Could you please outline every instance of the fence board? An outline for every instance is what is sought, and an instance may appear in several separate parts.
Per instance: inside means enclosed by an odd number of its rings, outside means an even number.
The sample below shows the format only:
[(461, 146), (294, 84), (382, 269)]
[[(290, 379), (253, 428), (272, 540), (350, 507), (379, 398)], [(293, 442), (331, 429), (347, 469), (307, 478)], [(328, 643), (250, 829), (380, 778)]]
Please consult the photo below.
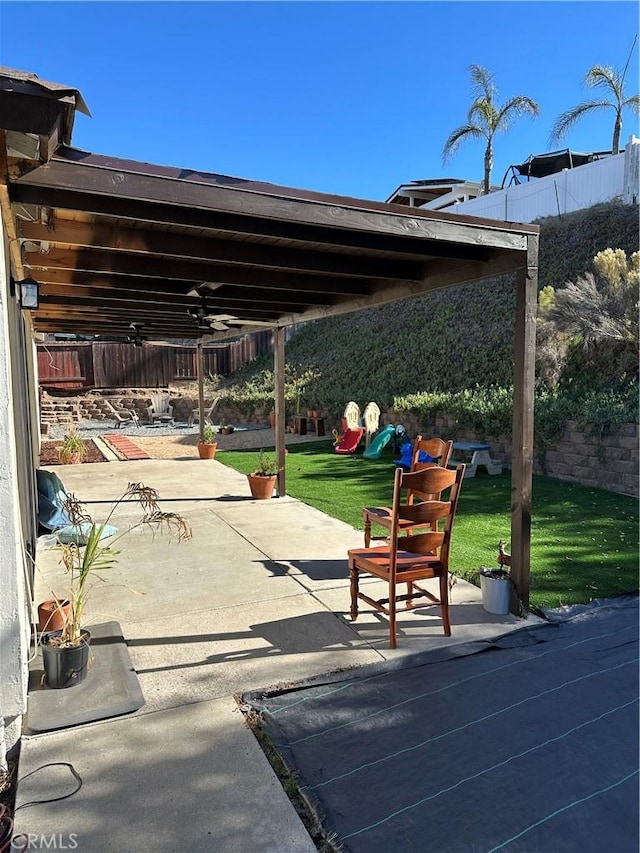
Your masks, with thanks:
[[(142, 348), (121, 342), (94, 341), (90, 342), (60, 342), (37, 345), (39, 380), (43, 388), (65, 388), (72, 389), (141, 387), (146, 388), (167, 387), (174, 379), (196, 379), (196, 346), (162, 346), (146, 343)], [(272, 351), (272, 333), (267, 331), (245, 336), (237, 341), (206, 347), (202, 350), (205, 374), (227, 376), (258, 356)]]
[(75, 343), (38, 345), (37, 354), (38, 374), (42, 385), (53, 388), (80, 389), (93, 386), (94, 382), (92, 354), (90, 343), (73, 342)]

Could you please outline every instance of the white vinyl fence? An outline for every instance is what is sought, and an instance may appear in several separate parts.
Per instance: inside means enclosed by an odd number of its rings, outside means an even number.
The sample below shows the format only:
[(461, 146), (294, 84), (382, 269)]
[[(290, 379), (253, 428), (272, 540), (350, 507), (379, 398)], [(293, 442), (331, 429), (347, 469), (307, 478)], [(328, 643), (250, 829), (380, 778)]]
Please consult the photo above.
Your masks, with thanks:
[(625, 202), (638, 204), (638, 153), (640, 149), (640, 140), (632, 136), (624, 152), (542, 178), (535, 179), (460, 203), (448, 209), (457, 214), (470, 215), (513, 222), (527, 223), (542, 217), (558, 216), (619, 198)]

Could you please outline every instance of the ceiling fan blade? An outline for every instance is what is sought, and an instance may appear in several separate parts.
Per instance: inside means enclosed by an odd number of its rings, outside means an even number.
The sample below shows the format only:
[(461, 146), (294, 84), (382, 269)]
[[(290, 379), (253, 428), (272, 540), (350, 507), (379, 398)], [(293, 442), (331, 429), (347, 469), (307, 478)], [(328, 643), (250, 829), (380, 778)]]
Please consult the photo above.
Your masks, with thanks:
[(203, 296), (205, 291), (211, 292), (223, 286), (222, 283), (217, 283), (204, 281), (192, 286), (186, 294), (188, 296), (194, 297), (195, 296)]

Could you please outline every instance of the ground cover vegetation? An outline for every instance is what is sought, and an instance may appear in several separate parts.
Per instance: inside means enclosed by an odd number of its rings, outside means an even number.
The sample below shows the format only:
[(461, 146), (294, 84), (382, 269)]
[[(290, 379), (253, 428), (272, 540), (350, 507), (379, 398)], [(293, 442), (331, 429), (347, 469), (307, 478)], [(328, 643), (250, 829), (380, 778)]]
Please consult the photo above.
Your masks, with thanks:
[[(503, 276), (356, 313), (302, 325), (287, 344), (286, 401), (290, 416), (310, 405), (338, 413), (351, 398), (363, 404), (373, 399), (381, 406), (414, 412), (428, 425), (437, 411), (452, 415), (460, 428), (474, 429), (479, 439), (511, 432), (513, 329), (515, 302), (513, 277)], [(539, 452), (561, 436), (566, 420), (574, 420), (600, 436), (613, 432), (621, 424), (638, 420), (637, 336), (637, 260), (631, 259), (639, 244), (637, 206), (612, 202), (564, 216), (540, 220), (539, 290), (541, 299), (535, 418), (535, 435)], [(267, 355), (222, 381), (226, 393), (240, 409), (273, 408), (272, 357)], [(618, 341), (567, 322), (548, 310), (551, 304), (561, 307), (569, 282), (595, 316), (624, 307), (628, 338)], [(625, 296), (618, 300), (607, 297), (607, 274), (594, 268), (595, 256), (609, 248), (626, 253)], [(620, 270), (620, 256), (616, 252), (613, 267)]]
[[(532, 495), (531, 604), (533, 609), (588, 602), (593, 599), (634, 592), (638, 586), (638, 504), (634, 498), (568, 483), (543, 476), (535, 476)], [(365, 460), (360, 452), (350, 457), (334, 454), (330, 441), (290, 445), (286, 460), (287, 492), (292, 496), (358, 529), (363, 530), (362, 506), (389, 505), (392, 495), (395, 452), (386, 448), (380, 460)], [(451, 563), (453, 573), (479, 585), (479, 568), (497, 566), (498, 541), (510, 539), (510, 475), (490, 476), (479, 472), (475, 477), (464, 481), (454, 530)], [(259, 456), (257, 451), (224, 451), (217, 456), (222, 463), (244, 474), (254, 470)]]

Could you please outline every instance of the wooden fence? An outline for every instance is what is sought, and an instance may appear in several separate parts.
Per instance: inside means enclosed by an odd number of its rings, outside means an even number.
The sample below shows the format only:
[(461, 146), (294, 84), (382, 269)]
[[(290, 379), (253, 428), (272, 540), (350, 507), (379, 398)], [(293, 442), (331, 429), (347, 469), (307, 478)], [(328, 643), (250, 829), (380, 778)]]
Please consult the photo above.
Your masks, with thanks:
[[(48, 390), (62, 389), (79, 390), (98, 388), (149, 388), (166, 387), (174, 380), (196, 379), (196, 345), (177, 346), (146, 343), (140, 348), (129, 343), (113, 342), (73, 342), (41, 343), (37, 345), (37, 354), (39, 381), (41, 387)], [(203, 347), (204, 373), (228, 376), (243, 365), (260, 355), (272, 351), (272, 332), (259, 332), (243, 337), (237, 341)]]

